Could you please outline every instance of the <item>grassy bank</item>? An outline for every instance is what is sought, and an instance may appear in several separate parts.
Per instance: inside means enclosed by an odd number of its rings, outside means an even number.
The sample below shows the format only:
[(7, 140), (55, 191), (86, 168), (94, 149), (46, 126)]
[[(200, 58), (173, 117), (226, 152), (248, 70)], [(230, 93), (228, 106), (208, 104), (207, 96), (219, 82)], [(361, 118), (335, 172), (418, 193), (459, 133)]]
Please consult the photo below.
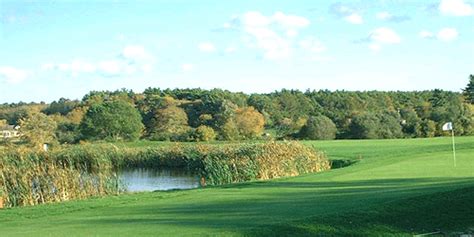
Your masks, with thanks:
[(318, 234), (339, 236), (356, 235), (408, 235), (440, 230), (451, 233), (474, 227), (473, 207), (474, 199), (474, 137), (457, 138), (457, 166), (453, 167), (450, 138), (417, 139), (409, 140), (373, 140), (306, 142), (326, 152), (330, 159), (355, 160), (355, 164), (341, 169), (289, 178), (229, 185), (193, 190), (131, 194), (32, 207), (0, 210), (0, 231), (7, 236), (197, 236), (244, 236), (305, 235), (309, 236)]

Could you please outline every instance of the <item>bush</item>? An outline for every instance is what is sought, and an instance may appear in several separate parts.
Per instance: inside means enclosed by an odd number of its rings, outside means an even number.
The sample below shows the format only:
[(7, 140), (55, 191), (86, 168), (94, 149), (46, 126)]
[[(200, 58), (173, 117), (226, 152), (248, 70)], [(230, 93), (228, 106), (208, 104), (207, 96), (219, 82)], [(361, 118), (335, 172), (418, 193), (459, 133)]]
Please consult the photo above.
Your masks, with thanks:
[(193, 140), (196, 141), (211, 141), (215, 140), (216, 136), (215, 130), (211, 128), (211, 127), (203, 125), (202, 125), (195, 129), (195, 130), (193, 134)]
[(331, 140), (335, 139), (336, 135), (336, 130), (337, 132), (336, 126), (331, 119), (325, 116), (317, 116), (315, 117), (310, 117), (307, 121), (305, 125), (300, 129), (299, 137), (310, 140)]
[(402, 128), (399, 119), (393, 114), (389, 112), (384, 112), (379, 114), (369, 113), (360, 114), (353, 117), (349, 127), (350, 129), (351, 137), (357, 139), (368, 139), (391, 138), (399, 138), (403, 136)]
[(435, 136), (436, 128), (436, 124), (434, 121), (427, 119), (426, 119), (417, 125), (416, 129), (416, 133), (418, 137), (433, 137)]

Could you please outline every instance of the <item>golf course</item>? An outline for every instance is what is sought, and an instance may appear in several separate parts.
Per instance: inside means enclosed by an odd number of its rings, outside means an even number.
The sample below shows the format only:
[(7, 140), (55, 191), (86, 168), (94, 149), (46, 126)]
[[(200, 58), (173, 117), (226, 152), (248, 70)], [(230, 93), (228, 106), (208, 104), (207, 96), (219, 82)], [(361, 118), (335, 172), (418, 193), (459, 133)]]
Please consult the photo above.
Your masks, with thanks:
[[(19, 207), (0, 210), (0, 236), (277, 236), (408, 236), (432, 232), (450, 235), (473, 232), (474, 225), (474, 137), (456, 137), (456, 166), (454, 166), (451, 138), (447, 137), (421, 139), (306, 141), (302, 143), (324, 152), (333, 163), (341, 162), (352, 165), (341, 168), (293, 177), (263, 181), (247, 182), (186, 190), (162, 191), (125, 194), (27, 207)], [(141, 145), (154, 146), (152, 142)], [(124, 146), (136, 146), (125, 142)], [(161, 146), (166, 144), (156, 143)]]

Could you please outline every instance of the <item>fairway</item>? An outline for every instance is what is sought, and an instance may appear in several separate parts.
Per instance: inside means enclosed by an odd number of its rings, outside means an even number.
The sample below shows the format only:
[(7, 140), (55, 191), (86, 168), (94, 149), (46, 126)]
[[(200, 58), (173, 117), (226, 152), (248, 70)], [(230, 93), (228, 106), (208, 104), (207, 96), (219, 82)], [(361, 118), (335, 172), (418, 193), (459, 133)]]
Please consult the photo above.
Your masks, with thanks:
[(451, 137), (427, 139), (308, 141), (304, 143), (324, 151), (331, 160), (352, 160), (356, 163), (344, 168), (296, 177), (260, 182), (252, 182), (190, 190), (132, 194), (53, 204), (0, 210), (0, 236), (255, 236), (296, 235), (300, 236), (323, 235), (410, 235), (441, 230), (448, 233), (468, 231), (474, 224), (474, 137), (456, 137), (457, 155), (457, 166), (454, 168), (451, 147)]

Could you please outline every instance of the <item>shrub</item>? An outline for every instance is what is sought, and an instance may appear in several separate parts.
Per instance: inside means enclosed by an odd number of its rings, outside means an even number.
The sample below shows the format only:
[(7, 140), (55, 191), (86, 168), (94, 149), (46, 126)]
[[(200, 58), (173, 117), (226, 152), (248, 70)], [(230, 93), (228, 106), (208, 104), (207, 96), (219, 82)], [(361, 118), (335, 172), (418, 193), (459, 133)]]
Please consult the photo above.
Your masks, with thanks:
[(300, 131), (299, 137), (311, 140), (330, 140), (335, 139), (336, 135), (336, 130), (337, 132), (336, 126), (331, 119), (325, 116), (318, 116), (314, 117), (310, 117)]
[(222, 140), (227, 140), (231, 141), (240, 139), (240, 136), (238, 128), (234, 120), (230, 119), (220, 128), (220, 136)]
[(203, 125), (202, 125), (195, 129), (195, 130), (193, 134), (193, 140), (196, 141), (210, 141), (215, 140), (216, 136), (215, 130), (211, 128), (211, 127)]

